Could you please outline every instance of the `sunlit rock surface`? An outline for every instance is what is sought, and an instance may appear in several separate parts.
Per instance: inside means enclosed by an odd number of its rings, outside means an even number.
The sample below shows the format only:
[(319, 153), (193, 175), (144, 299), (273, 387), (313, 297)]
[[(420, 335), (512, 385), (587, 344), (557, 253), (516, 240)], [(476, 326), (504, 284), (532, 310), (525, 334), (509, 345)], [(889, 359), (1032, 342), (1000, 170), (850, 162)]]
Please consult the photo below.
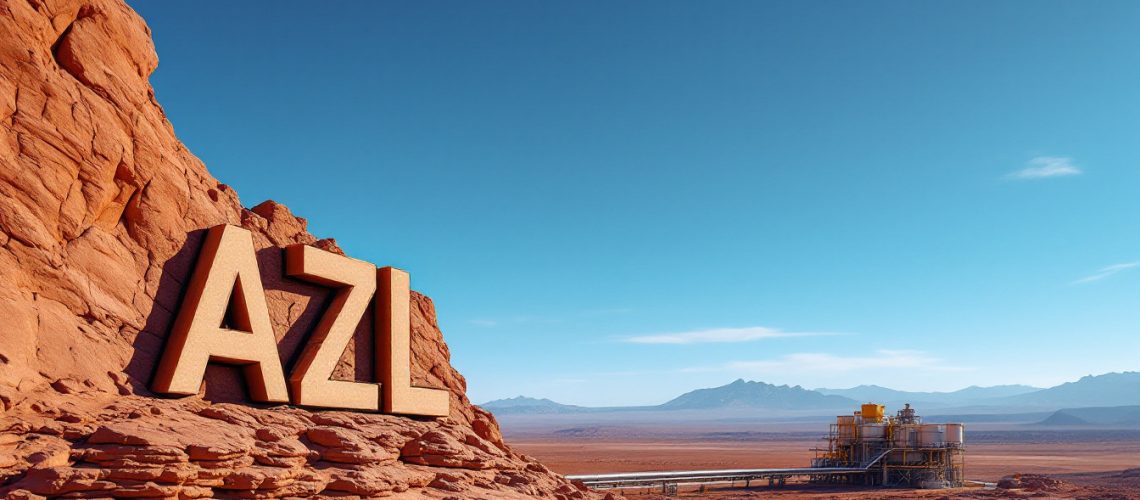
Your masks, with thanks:
[[(282, 360), (287, 368), (320, 315), (330, 290), (283, 278), (281, 246), (301, 242), (340, 252), (333, 240), (319, 240), (307, 232), (305, 221), (271, 200), (246, 210), (232, 189), (214, 179), (202, 163), (180, 143), (147, 81), (158, 62), (148, 28), (142, 19), (121, 1), (1, 0), (0, 9), (0, 383), (0, 493), (14, 498), (44, 496), (173, 497), (385, 496), (395, 494), (436, 498), (595, 497), (506, 446), (493, 416), (468, 402), (464, 378), (452, 368), (430, 298), (412, 293), (413, 383), (451, 391), (451, 415), (441, 419), (247, 405), (239, 371), (211, 366), (203, 395), (178, 399), (156, 398), (147, 388), (206, 228), (227, 222), (252, 231)], [(337, 369), (336, 378), (371, 379), (371, 324), (365, 319)]]

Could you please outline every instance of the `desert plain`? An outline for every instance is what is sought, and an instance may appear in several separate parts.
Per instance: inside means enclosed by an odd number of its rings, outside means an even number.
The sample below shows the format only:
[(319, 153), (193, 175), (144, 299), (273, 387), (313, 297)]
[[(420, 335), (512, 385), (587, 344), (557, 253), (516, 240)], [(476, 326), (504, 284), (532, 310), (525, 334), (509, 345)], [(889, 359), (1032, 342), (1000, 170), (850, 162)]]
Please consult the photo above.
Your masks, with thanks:
[[(1050, 428), (1021, 423), (1003, 424), (978, 424), (967, 430), (966, 477), (977, 482), (969, 487), (943, 490), (886, 489), (790, 483), (782, 488), (771, 488), (765, 483), (748, 487), (742, 485), (682, 486), (677, 494), (682, 497), (719, 498), (773, 497), (785, 498), (1033, 498), (1140, 499), (1140, 429)], [(569, 475), (648, 471), (795, 467), (808, 467), (814, 448), (825, 444), (819, 424), (795, 422), (746, 425), (694, 425), (671, 428), (667, 424), (559, 427), (558, 418), (552, 418), (549, 427), (536, 423), (534, 416), (516, 420), (508, 417), (504, 423), (507, 437), (514, 448), (541, 461), (556, 472)], [(619, 491), (630, 498), (664, 498), (659, 488), (630, 488)], [(1023, 488), (995, 488), (1002, 478), (1017, 475), (1025, 479)]]

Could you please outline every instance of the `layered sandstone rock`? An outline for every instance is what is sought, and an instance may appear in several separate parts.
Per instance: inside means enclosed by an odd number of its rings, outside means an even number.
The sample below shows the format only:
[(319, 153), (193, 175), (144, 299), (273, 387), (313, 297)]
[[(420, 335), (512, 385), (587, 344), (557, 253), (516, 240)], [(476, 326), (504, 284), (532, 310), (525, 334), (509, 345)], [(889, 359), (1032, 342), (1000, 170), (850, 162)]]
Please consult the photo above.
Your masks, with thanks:
[[(315, 323), (330, 290), (282, 277), (282, 246), (300, 242), (339, 252), (333, 240), (318, 240), (285, 207), (270, 201), (245, 210), (232, 189), (216, 181), (176, 137), (147, 80), (158, 62), (146, 23), (119, 0), (0, 0), (0, 344), (0, 493), (11, 496), (194, 497), (218, 496), (257, 497), (333, 495), (483, 498), (539, 497), (583, 498), (594, 496), (507, 447), (492, 416), (466, 400), (464, 379), (451, 366), (430, 299), (413, 293), (413, 383), (451, 391), (451, 415), (437, 419), (246, 404), (240, 372), (223, 366), (210, 367), (203, 394), (179, 399), (157, 398), (147, 388), (207, 227), (228, 222), (252, 230), (283, 363), (287, 368)], [(372, 372), (370, 324), (366, 320), (343, 357), (334, 377), (367, 380)]]

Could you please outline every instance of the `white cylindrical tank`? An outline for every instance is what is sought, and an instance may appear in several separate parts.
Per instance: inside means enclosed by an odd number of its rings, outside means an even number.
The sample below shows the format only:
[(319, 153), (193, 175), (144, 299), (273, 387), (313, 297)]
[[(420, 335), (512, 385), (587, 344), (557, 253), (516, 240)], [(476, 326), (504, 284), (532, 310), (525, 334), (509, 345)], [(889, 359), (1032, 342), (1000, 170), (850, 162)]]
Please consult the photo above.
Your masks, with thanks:
[(897, 426), (893, 428), (892, 442), (892, 446), (896, 448), (913, 448), (916, 444), (916, 430), (914, 426)]
[(837, 437), (840, 443), (848, 444), (854, 441), (856, 436), (856, 429), (854, 425), (840, 425), (838, 428), (838, 433)]
[(865, 423), (860, 426), (861, 436), (862, 440), (884, 440), (886, 437), (886, 424), (876, 423)]
[(964, 444), (964, 425), (960, 423), (949, 423), (945, 425), (945, 440), (946, 444), (960, 446)]
[(944, 445), (945, 441), (945, 426), (941, 424), (923, 424), (918, 427), (918, 443), (919, 447), (939, 447)]
[(854, 416), (839, 416), (837, 419), (837, 436), (840, 443), (845, 444), (849, 444), (855, 441), (856, 435), (856, 424)]

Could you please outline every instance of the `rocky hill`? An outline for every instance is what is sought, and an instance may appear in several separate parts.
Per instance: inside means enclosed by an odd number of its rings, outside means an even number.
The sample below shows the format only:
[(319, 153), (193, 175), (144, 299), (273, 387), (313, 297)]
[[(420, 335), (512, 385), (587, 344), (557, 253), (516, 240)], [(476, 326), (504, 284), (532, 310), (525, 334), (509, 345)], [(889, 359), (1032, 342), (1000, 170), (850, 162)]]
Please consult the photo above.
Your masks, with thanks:
[[(594, 496), (506, 446), (493, 416), (468, 402), (464, 378), (452, 368), (430, 298), (412, 293), (412, 382), (450, 391), (450, 415), (443, 418), (412, 418), (379, 414), (248, 404), (237, 368), (210, 367), (201, 394), (177, 399), (158, 398), (147, 389), (207, 227), (228, 223), (252, 232), (282, 362), (287, 367), (315, 323), (330, 291), (263, 270), (282, 268), (282, 246), (301, 242), (339, 253), (336, 243), (309, 235), (305, 221), (272, 201), (245, 210), (233, 189), (217, 181), (177, 138), (147, 79), (159, 63), (145, 22), (120, 0), (0, 1), (0, 260), (0, 410), (0, 496), (160, 497), (353, 495), (370, 497), (397, 494), (432, 498), (585, 498)], [(361, 327), (334, 374), (338, 378), (368, 378), (372, 372), (369, 324)]]
[(1121, 406), (1115, 407), (1069, 408), (1058, 410), (1037, 424), (1047, 426), (1090, 426), (1113, 427), (1135, 427), (1140, 426), (1140, 406)]

